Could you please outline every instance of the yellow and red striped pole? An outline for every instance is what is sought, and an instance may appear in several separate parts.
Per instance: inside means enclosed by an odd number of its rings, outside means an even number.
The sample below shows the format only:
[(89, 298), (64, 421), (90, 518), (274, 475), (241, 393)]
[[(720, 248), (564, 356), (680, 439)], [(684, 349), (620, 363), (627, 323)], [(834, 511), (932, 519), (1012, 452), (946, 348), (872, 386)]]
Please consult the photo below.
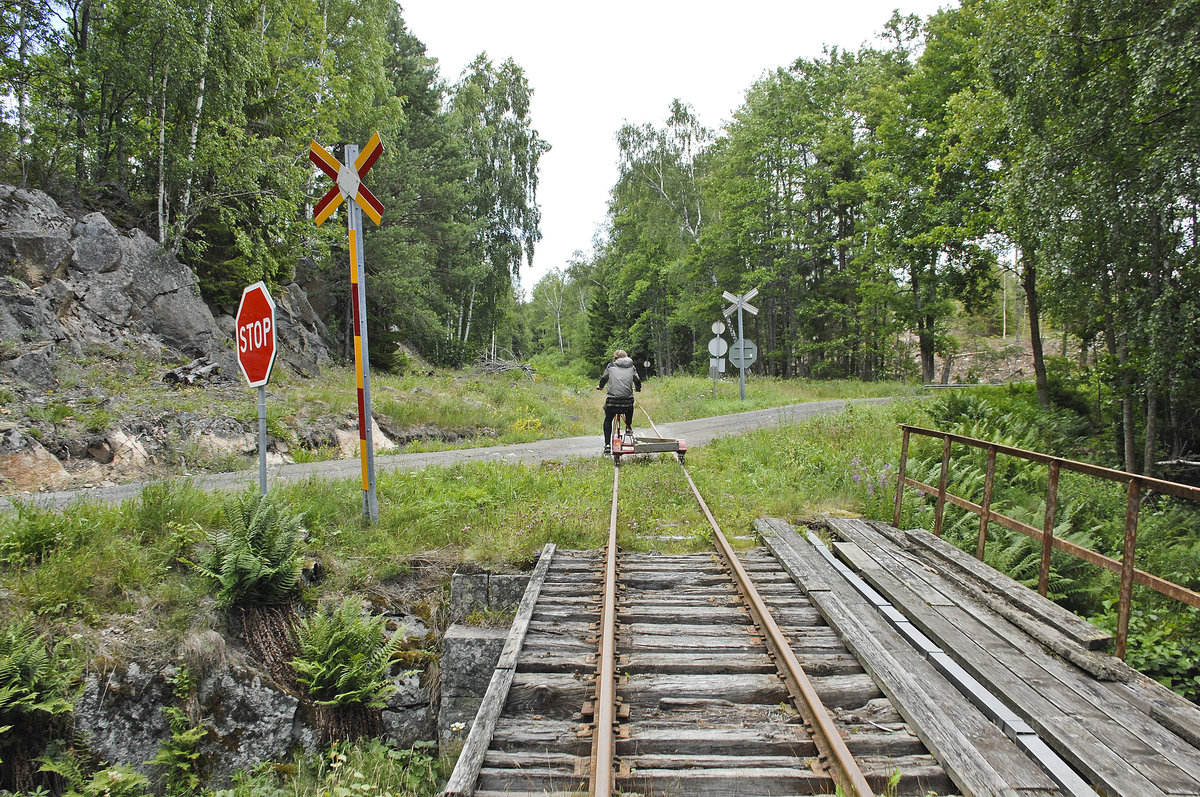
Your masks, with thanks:
[[(366, 300), (365, 291), (365, 275), (361, 243), (361, 209), (357, 202), (348, 204), (351, 274), (351, 293), (353, 313), (355, 361), (357, 385), (364, 517), (373, 522), (378, 521), (378, 508), (375, 486), (373, 447), (373, 426), (371, 413), (368, 333), (365, 315)], [(358, 156), (357, 145), (346, 145), (346, 161), (352, 161)]]
[(378, 506), (375, 488), (368, 337), (366, 318), (365, 271), (363, 261), (361, 231), (361, 218), (364, 211), (377, 225), (381, 222), (382, 205), (361, 181), (383, 151), (377, 132), (360, 155), (356, 145), (345, 145), (346, 166), (342, 164), (314, 141), (310, 148), (310, 160), (337, 183), (314, 208), (314, 217), (318, 225), (324, 222), (347, 197), (355, 200), (348, 205), (352, 321), (354, 330), (354, 351), (357, 386), (364, 518), (372, 522), (378, 521)]

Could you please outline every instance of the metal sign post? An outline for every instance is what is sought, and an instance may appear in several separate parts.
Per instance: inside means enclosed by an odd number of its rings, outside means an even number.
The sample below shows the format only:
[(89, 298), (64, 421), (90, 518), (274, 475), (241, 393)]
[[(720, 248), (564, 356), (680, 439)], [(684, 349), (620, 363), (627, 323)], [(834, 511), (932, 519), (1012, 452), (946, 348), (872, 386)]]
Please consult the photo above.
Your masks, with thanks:
[(712, 324), (711, 328), (715, 336), (709, 343), (708, 348), (710, 355), (710, 375), (713, 380), (713, 399), (717, 398), (717, 382), (719, 374), (725, 371), (725, 364), (723, 356), (728, 349), (728, 344), (720, 335), (727, 329), (723, 322), (717, 321)]
[(353, 199), (348, 208), (351, 297), (354, 331), (356, 376), (357, 380), (364, 519), (374, 522), (378, 521), (378, 506), (375, 487), (373, 447), (373, 428), (370, 397), (369, 352), (366, 318), (365, 271), (362, 250), (361, 217), (364, 211), (376, 225), (380, 224), (383, 207), (361, 181), (382, 153), (380, 138), (376, 132), (360, 154), (357, 145), (345, 145), (346, 165), (341, 163), (313, 140), (310, 149), (310, 160), (337, 183), (313, 209), (316, 224), (321, 225), (345, 199)]
[(259, 455), (259, 477), (260, 495), (267, 495), (266, 463), (267, 444), (266, 439), (266, 405), (265, 386), (257, 387), (258, 409)]
[[(738, 339), (735, 344), (745, 341), (743, 326), (743, 310), (753, 315), (758, 315), (758, 309), (748, 301), (758, 295), (759, 289), (755, 288), (740, 297), (727, 291), (723, 292), (723, 298), (734, 303), (723, 311), (726, 318), (736, 310), (738, 323)], [(753, 361), (753, 355), (748, 362), (743, 358), (740, 363), (735, 362), (740, 372), (739, 387), (740, 399), (744, 401), (745, 397), (745, 370)]]

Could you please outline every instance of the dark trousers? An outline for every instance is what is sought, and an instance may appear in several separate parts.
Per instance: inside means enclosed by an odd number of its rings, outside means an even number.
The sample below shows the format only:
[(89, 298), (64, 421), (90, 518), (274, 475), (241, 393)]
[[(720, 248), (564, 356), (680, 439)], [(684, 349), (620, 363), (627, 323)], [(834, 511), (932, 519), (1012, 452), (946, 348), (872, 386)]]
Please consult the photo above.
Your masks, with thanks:
[[(606, 403), (604, 408), (605, 410), (605, 416), (603, 425), (604, 445), (611, 445), (613, 420), (623, 415), (625, 419), (626, 428), (631, 430), (632, 426), (633, 407), (632, 402), (628, 405), (620, 405), (616, 406)], [(618, 419), (618, 426), (620, 422)]]

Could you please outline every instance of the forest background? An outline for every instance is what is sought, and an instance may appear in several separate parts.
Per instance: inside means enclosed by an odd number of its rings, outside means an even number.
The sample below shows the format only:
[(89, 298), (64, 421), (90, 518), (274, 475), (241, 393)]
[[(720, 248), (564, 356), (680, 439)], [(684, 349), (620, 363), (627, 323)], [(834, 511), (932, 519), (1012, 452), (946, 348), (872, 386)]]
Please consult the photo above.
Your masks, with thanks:
[[(935, 378), (935, 359), (955, 352), (957, 330), (994, 330), (1022, 308), (1040, 402), (1082, 372), (1095, 382), (1097, 419), (1111, 434), (1106, 458), (1128, 470), (1145, 472), (1196, 449), (1200, 307), (1196, 241), (1200, 228), (1200, 49), (1198, 0), (1093, 4), (1076, 0), (970, 0), (925, 19), (893, 15), (877, 44), (782, 66), (747, 89), (744, 104), (720, 132), (703, 128), (685, 101), (674, 101), (663, 124), (628, 124), (618, 131), (620, 166), (604, 235), (523, 293), (518, 274), (539, 240), (538, 160), (548, 148), (529, 115), (530, 87), (519, 64), (480, 56), (450, 83), (390, 0), (165, 0), (6, 0), (0, 4), (1, 179), (46, 190), (68, 207), (105, 210), (120, 223), (145, 229), (196, 271), (209, 305), (229, 310), (248, 282), (303, 283), (344, 354), (351, 348), (342, 233), (312, 225), (308, 209), (325, 188), (306, 158), (309, 141), (362, 143), (378, 129), (386, 150), (369, 183), (387, 210), (382, 229), (367, 237), (368, 313), (377, 368), (395, 368), (401, 340), (434, 364), (458, 366), (488, 351), (526, 359), (545, 352), (590, 373), (619, 344), (656, 373), (706, 372), (709, 325), (720, 316), (723, 291), (761, 290), (749, 336), (759, 344), (758, 372), (784, 377)], [(1045, 323), (1063, 333), (1059, 360), (1043, 356)]]

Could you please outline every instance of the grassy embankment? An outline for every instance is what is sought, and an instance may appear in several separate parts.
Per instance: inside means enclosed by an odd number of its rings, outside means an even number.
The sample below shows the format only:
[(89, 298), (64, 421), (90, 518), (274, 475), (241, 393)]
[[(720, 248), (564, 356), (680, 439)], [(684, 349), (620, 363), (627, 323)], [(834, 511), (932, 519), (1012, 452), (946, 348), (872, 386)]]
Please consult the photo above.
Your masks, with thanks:
[[(400, 595), (401, 608), (439, 622), (442, 579), (461, 558), (499, 566), (520, 565), (549, 540), (565, 547), (599, 547), (605, 539), (613, 469), (610, 460), (599, 458), (541, 465), (466, 464), (408, 472), (382, 471), (378, 479), (381, 522), (369, 528), (361, 523), (361, 494), (357, 480), (303, 482), (273, 487), (272, 496), (305, 519), (304, 557), (324, 564), (325, 580), (306, 589), (303, 599), (310, 607), (343, 594)], [(26, 501), (0, 519), (0, 626), (27, 615), (57, 644), (70, 669), (108, 666), (133, 654), (172, 660), (191, 632), (224, 625), (192, 567), (210, 533), (222, 527), (221, 503), (184, 480), (156, 483), (122, 506), (112, 506), (81, 499), (59, 513)], [(689, 465), (720, 522), (733, 535), (744, 533), (758, 513), (795, 518), (831, 510), (854, 511), (874, 499), (854, 477), (856, 451), (867, 469), (880, 472), (897, 447), (896, 420), (917, 409), (910, 403), (864, 408), (792, 428), (722, 440), (689, 453)], [(584, 433), (596, 424), (601, 399), (589, 380), (558, 378), (535, 380), (455, 375), (411, 385), (426, 389), (395, 400), (390, 412), (429, 423), (454, 423), (438, 406), (458, 413), (467, 402), (435, 397), (461, 379), (493, 406), (496, 418), (514, 418), (499, 441)], [(379, 794), (428, 794), (434, 791), (440, 765), (423, 753), (362, 746), (299, 758), (290, 765), (261, 771), (225, 794), (320, 794), (345, 782), (368, 783)], [(637, 497), (620, 516), (621, 544), (634, 549), (695, 550), (706, 547), (707, 525), (693, 504), (671, 456), (627, 462), (622, 471), (622, 494)], [(714, 402), (709, 381), (696, 379), (662, 379), (649, 382), (640, 401), (660, 422), (838, 396), (878, 395), (898, 386), (751, 382), (746, 403), (738, 401), (736, 384), (723, 383)], [(400, 393), (408, 381), (382, 379)], [(405, 591), (416, 581), (425, 589)]]
[[(598, 547), (605, 535), (612, 466), (599, 458), (539, 465), (463, 464), (452, 467), (380, 474), (380, 524), (365, 529), (360, 522), (360, 495), (356, 481), (312, 481), (275, 488), (275, 497), (306, 518), (305, 555), (324, 562), (328, 578), (304, 596), (309, 605), (343, 593), (370, 593), (403, 583), (429, 562), (473, 561), (495, 565), (520, 565), (547, 541), (566, 547)], [(716, 441), (689, 453), (688, 465), (722, 526), (733, 535), (745, 534), (756, 516), (773, 515), (795, 520), (831, 513), (859, 513), (878, 518), (891, 517), (891, 484), (899, 450), (898, 422), (912, 422), (1092, 461), (1103, 447), (1086, 417), (1063, 409), (1049, 414), (1033, 406), (1028, 389), (997, 389), (938, 395), (935, 400), (859, 407), (799, 424)], [(219, 504), (185, 482), (154, 485), (120, 508), (81, 502), (58, 514), (27, 505), (0, 520), (0, 588), (5, 589), (4, 620), (30, 611), (59, 640), (84, 631), (74, 653), (81, 664), (97, 653), (87, 628), (155, 623), (158, 643), (166, 654), (190, 629), (219, 625), (219, 617), (200, 609), (203, 588), (187, 565), (219, 522)], [(707, 525), (691, 504), (671, 457), (628, 461), (621, 471), (622, 493), (637, 498), (619, 517), (621, 541), (628, 549), (699, 550), (707, 546)], [(1196, 614), (1138, 590), (1129, 661), (1193, 698), (1200, 683), (1200, 651), (1195, 640)], [(663, 421), (835, 395), (859, 395), (878, 386), (752, 383), (746, 404), (736, 401), (736, 384), (720, 386), (734, 398), (711, 399), (711, 382), (684, 379), (651, 381), (641, 403)], [(1123, 504), (1120, 491), (1064, 477), (1057, 533), (1110, 554), (1118, 553)], [(503, 377), (466, 377), (501, 405), (517, 401), (547, 428), (586, 421), (570, 419), (572, 401), (594, 416), (600, 400), (589, 381), (552, 378), (526, 386)], [(1194, 534), (1183, 533), (1196, 514), (1164, 503), (1145, 507), (1138, 559), (1154, 572), (1187, 584), (1198, 565)], [(1105, 626), (1113, 624), (1115, 589), (1112, 579), (1056, 554), (1051, 579), (1055, 597)], [(1011, 466), (994, 507), (1034, 522), (1045, 493), (1044, 475), (1024, 466)], [(1028, 540), (993, 529), (986, 560), (1027, 582), (1035, 577)], [(975, 454), (955, 454), (951, 490), (976, 498), (981, 464)], [(934, 482), (941, 451), (934, 441), (915, 441), (910, 466), (917, 477)], [(971, 550), (977, 521), (952, 510), (947, 517), (946, 537)], [(903, 523), (930, 527), (931, 506), (910, 495)], [(550, 409), (533, 404), (530, 389), (563, 399)]]
[[(325, 589), (336, 592), (357, 590), (403, 575), (410, 557), (435, 551), (440, 558), (500, 565), (525, 561), (548, 541), (567, 547), (599, 547), (606, 530), (612, 465), (599, 458), (563, 464), (525, 465), (474, 463), (412, 471), (381, 471), (378, 476), (380, 523), (363, 528), (358, 480), (311, 480), (272, 487), (272, 495), (305, 518), (307, 555), (322, 561), (328, 576)], [(81, 499), (60, 512), (46, 511), (30, 501), (0, 520), (0, 585), (9, 592), (4, 614), (34, 613), (48, 622), (98, 624), (108, 615), (151, 610), (177, 635), (193, 625), (198, 584), (181, 561), (192, 559), (205, 534), (221, 524), (220, 502), (183, 481), (156, 484), (119, 507)], [(866, 458), (864, 468), (879, 472), (898, 446), (894, 423), (913, 408), (906, 402), (893, 408), (864, 408), (805, 427), (721, 441), (689, 453), (689, 463), (721, 522), (736, 532), (747, 528), (750, 517), (768, 512), (794, 518), (805, 511), (858, 510), (865, 494), (852, 479), (855, 455)], [(459, 376), (481, 395), (490, 395), (497, 414), (514, 420), (502, 439), (531, 439), (585, 433), (583, 415), (596, 427), (600, 397), (590, 382)], [(679, 548), (701, 544), (707, 530), (668, 457), (626, 464), (622, 492), (639, 500), (620, 517), (627, 544)], [(658, 422), (836, 396), (886, 393), (891, 386), (850, 383), (792, 384), (770, 381), (753, 381), (744, 404), (737, 400), (737, 384), (719, 386), (725, 394), (713, 402), (707, 379), (653, 379), (640, 398)], [(411, 417), (428, 417), (449, 426), (444, 407), (459, 412), (466, 401), (428, 401), (429, 395), (417, 394), (405, 404)]]

